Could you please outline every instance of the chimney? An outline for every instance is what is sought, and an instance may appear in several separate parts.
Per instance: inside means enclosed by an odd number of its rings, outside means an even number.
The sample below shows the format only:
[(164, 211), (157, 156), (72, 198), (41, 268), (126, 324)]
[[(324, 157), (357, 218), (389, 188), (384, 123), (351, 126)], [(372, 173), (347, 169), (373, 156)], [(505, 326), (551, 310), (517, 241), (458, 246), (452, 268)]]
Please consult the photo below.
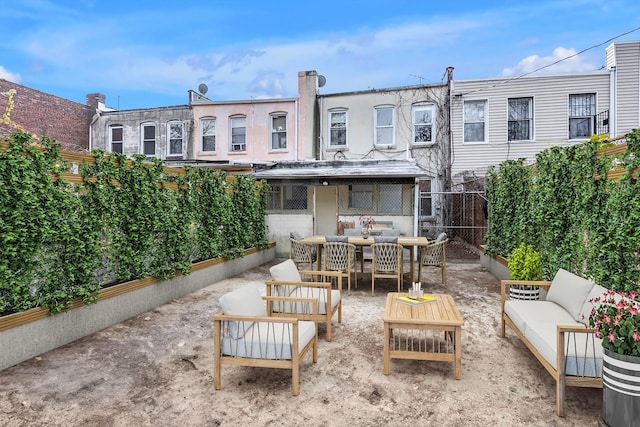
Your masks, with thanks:
[(94, 109), (99, 109), (99, 105), (101, 104), (104, 106), (106, 99), (105, 95), (100, 93), (92, 93), (86, 95), (86, 104)]

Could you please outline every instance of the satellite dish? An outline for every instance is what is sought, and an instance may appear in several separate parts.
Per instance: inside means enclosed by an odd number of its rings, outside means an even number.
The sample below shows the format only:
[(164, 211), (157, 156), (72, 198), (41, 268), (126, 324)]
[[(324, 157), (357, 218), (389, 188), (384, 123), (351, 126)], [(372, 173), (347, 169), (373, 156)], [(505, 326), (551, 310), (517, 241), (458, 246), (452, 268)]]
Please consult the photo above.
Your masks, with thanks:
[(208, 89), (207, 85), (203, 83), (201, 83), (200, 85), (199, 83), (198, 90), (199, 92), (204, 95), (207, 93)]
[(322, 87), (326, 84), (326, 80), (325, 76), (321, 75), (319, 75), (318, 78), (318, 87)]

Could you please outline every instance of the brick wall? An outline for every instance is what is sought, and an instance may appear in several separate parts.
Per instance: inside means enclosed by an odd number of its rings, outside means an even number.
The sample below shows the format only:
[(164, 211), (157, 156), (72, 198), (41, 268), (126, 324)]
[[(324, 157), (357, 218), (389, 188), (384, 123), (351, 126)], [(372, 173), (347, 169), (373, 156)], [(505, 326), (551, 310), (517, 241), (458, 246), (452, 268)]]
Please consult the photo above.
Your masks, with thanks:
[[(14, 108), (11, 114), (11, 120), (20, 125), (27, 131), (40, 137), (45, 136), (55, 139), (62, 145), (62, 149), (68, 151), (87, 151), (89, 146), (89, 128), (91, 120), (95, 112), (95, 107), (78, 103), (17, 84), (0, 78), (0, 92), (6, 92), (11, 89), (15, 89), (14, 102)], [(9, 98), (0, 95), (0, 114), (4, 113)], [(0, 123), (0, 137), (14, 130)]]

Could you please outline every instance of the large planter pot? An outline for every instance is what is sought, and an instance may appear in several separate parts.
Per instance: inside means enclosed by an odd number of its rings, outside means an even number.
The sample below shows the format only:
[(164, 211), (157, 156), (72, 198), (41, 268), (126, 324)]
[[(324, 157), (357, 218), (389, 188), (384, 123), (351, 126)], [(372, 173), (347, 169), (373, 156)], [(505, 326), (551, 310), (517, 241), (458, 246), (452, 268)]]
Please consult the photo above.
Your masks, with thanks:
[(536, 286), (520, 285), (511, 285), (509, 288), (509, 293), (510, 299), (521, 300), (540, 300), (540, 288)]
[(621, 355), (604, 348), (603, 357), (603, 420), (609, 427), (640, 427), (640, 357)]

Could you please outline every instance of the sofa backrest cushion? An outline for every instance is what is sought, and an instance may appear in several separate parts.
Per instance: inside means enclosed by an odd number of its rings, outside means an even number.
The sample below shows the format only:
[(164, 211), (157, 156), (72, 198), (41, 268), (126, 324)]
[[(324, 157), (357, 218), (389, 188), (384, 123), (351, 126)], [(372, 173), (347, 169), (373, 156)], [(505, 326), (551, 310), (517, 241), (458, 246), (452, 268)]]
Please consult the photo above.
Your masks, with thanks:
[(587, 296), (580, 313), (578, 318), (576, 320), (588, 326), (589, 322), (589, 318), (592, 309), (598, 305), (598, 303), (588, 301), (598, 297), (602, 298), (607, 289), (599, 285), (594, 285), (593, 287)]
[(593, 282), (578, 276), (564, 269), (559, 269), (554, 278), (547, 294), (546, 300), (554, 302), (564, 308), (574, 319), (578, 320), (581, 316), (581, 311), (589, 293), (594, 286)]
[[(267, 316), (266, 306), (265, 302), (262, 298), (260, 290), (257, 283), (249, 283), (220, 297), (219, 302), (223, 312), (230, 315), (255, 316)], [(237, 339), (242, 338), (247, 331), (252, 327), (254, 322), (238, 322), (232, 321), (228, 323), (232, 339)]]

